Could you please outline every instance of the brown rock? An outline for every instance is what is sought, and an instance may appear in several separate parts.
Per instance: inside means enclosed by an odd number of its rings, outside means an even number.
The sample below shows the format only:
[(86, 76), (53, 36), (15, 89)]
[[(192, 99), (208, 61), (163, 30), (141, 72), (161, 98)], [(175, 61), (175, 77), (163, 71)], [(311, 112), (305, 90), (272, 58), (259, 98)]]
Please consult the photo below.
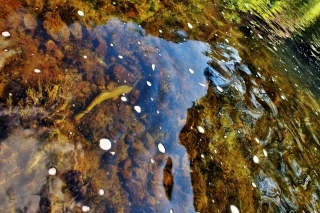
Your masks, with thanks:
[(47, 12), (44, 17), (45, 19), (43, 23), (43, 27), (52, 38), (59, 42), (66, 42), (69, 40), (70, 32), (66, 24), (61, 19), (58, 13), (52, 12)]
[(33, 15), (29, 14), (25, 14), (23, 17), (24, 24), (27, 29), (31, 31), (32, 34), (37, 26), (37, 22)]
[(138, 89), (133, 89), (131, 93), (130, 92), (130, 96), (129, 99), (130, 97), (130, 102), (131, 104), (135, 104), (138, 98), (139, 98), (140, 92)]
[(73, 37), (74, 35), (75, 39), (80, 40), (81, 40), (83, 36), (82, 31), (82, 26), (78, 23), (74, 23), (70, 25), (69, 29)]

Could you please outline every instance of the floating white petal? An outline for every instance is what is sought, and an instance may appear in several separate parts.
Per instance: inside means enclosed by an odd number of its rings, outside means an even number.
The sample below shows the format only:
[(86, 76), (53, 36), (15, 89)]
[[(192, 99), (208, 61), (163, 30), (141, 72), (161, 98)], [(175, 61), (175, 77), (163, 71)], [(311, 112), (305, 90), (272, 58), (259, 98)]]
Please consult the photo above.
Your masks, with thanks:
[(146, 82), (148, 86), (151, 86), (151, 82), (148, 81)]
[(193, 74), (194, 74), (194, 71), (190, 68), (189, 67), (189, 72)]
[(194, 27), (189, 23), (187, 23), (188, 27), (191, 29)]
[(139, 113), (141, 113), (141, 107), (139, 106), (134, 106), (135, 111)]
[(218, 91), (223, 92), (223, 89), (219, 86), (217, 86)]
[(264, 148), (263, 150), (264, 156), (267, 157), (267, 155), (268, 155), (266, 150)]
[(159, 143), (158, 146), (158, 148), (161, 153), (165, 153), (165, 148), (163, 144), (161, 143)]
[(154, 72), (155, 68), (155, 64), (152, 64), (152, 69)]
[(80, 10), (77, 12), (79, 16), (84, 16), (84, 12)]
[(254, 156), (253, 157), (253, 161), (258, 164), (259, 163), (259, 159), (256, 155)]
[(48, 170), (48, 174), (53, 176), (56, 175), (57, 171), (56, 168), (53, 167)]
[(36, 73), (40, 73), (42, 71), (39, 69), (34, 69), (35, 74)]
[(100, 140), (100, 148), (104, 150), (109, 150), (111, 147), (111, 141), (109, 139), (103, 138), (101, 139)]
[(232, 213), (240, 213), (240, 212), (236, 206), (232, 205), (230, 205), (230, 209)]
[(2, 34), (2, 36), (7, 37), (9, 37), (11, 34), (7, 31), (3, 31)]
[(204, 133), (205, 131), (203, 127), (199, 126), (197, 126), (197, 128), (200, 133)]
[(259, 144), (260, 142), (258, 138), (254, 138), (257, 143)]
[(84, 206), (86, 205), (82, 206), (82, 211), (85, 212), (89, 212), (90, 211), (90, 207), (88, 206)]
[(103, 194), (104, 196), (104, 192), (105, 193), (103, 189), (99, 189), (99, 190), (98, 194), (102, 196)]

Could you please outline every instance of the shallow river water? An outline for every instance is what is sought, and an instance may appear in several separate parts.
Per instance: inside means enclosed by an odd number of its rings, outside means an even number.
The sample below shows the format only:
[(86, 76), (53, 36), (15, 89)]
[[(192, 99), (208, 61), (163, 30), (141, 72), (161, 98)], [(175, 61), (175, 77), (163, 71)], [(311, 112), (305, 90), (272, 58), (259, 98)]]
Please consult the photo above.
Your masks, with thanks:
[(276, 23), (277, 13), (262, 18), (261, 14), (232, 8), (226, 1), (151, 1), (146, 2), (85, 0), (56, 1), (0, 0), (0, 52), (0, 212), (40, 212), (96, 212), (100, 213), (117, 212), (233, 212), (320, 212), (320, 137), (319, 118), (320, 114), (319, 47), (301, 35), (295, 36), (294, 28), (301, 27), (301, 22), (288, 23), (285, 19), (290, 15), (283, 13), (283, 19)]

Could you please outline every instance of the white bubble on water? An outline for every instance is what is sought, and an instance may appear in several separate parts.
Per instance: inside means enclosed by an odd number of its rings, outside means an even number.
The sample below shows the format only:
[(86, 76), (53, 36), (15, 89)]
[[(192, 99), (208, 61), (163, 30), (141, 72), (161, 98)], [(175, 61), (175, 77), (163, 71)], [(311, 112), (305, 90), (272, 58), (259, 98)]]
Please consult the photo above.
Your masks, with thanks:
[(190, 68), (189, 67), (189, 72), (193, 74), (194, 74), (194, 71)]
[(151, 82), (148, 81), (146, 82), (148, 86), (151, 86), (152, 85)]
[(123, 56), (122, 55), (118, 55), (119, 58), (122, 59), (123, 59)]

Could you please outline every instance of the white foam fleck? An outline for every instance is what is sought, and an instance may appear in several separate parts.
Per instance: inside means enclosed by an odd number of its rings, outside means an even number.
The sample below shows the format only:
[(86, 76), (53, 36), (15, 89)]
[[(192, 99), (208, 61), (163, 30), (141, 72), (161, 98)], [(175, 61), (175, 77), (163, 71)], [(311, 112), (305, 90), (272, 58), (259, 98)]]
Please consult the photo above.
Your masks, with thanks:
[(200, 86), (205, 87), (206, 87), (206, 85), (202, 83), (198, 83)]
[(78, 15), (83, 17), (84, 16), (84, 12), (80, 10), (76, 13), (78, 13)]
[(85, 59), (87, 59), (87, 56), (85, 55), (82, 57)]
[(134, 106), (135, 111), (139, 113), (141, 113), (141, 107), (139, 106)]
[(103, 194), (104, 196), (104, 192), (105, 193), (103, 189), (99, 189), (98, 194), (102, 196)]
[(259, 33), (258, 36), (260, 39), (264, 39), (263, 38)]
[(103, 138), (99, 140), (100, 144), (100, 148), (104, 150), (109, 150), (111, 147), (111, 141), (109, 139)]
[(163, 144), (161, 143), (159, 143), (158, 146), (158, 148), (161, 153), (165, 153), (165, 148)]
[(159, 29), (159, 33), (162, 33), (162, 31), (163, 30)]
[(201, 154), (201, 158), (204, 158), (205, 157), (204, 154)]
[(229, 43), (229, 40), (227, 39), (224, 40), (228, 43)]
[(189, 67), (189, 72), (193, 74), (194, 74), (194, 71), (190, 68)]
[(40, 73), (42, 71), (39, 69), (34, 69), (35, 74), (36, 73)]
[(155, 64), (152, 64), (152, 70), (155, 71)]
[(254, 155), (253, 157), (253, 161), (258, 164), (259, 163), (259, 159), (258, 156)]
[(114, 151), (109, 153), (112, 155), (115, 155), (115, 152)]
[(112, 42), (110, 45), (110, 46), (114, 46)]
[(252, 182), (252, 186), (255, 188), (256, 188), (256, 184)]
[(240, 212), (236, 206), (232, 205), (230, 205), (230, 209), (232, 213), (240, 213)]
[(217, 86), (218, 91), (223, 92), (223, 89), (219, 86)]
[(82, 207), (82, 211), (85, 212), (89, 212), (90, 211), (90, 207), (85, 205), (83, 206)]
[(56, 168), (52, 167), (48, 170), (48, 174), (52, 176), (56, 175), (57, 171)]
[(200, 133), (204, 133), (205, 131), (203, 127), (199, 126), (197, 126), (197, 128)]
[(151, 82), (148, 81), (146, 82), (148, 86), (151, 86)]
[(152, 163), (154, 163), (154, 160), (152, 159), (149, 161)]
[(127, 97), (123, 96), (121, 98), (122, 101), (126, 102), (127, 101)]
[(187, 23), (188, 27), (191, 29), (194, 27), (189, 23)]
[(157, 110), (157, 112), (156, 110), (157, 114), (161, 113)]
[(122, 59), (123, 59), (123, 56), (122, 55), (118, 55), (119, 58)]
[(7, 31), (3, 31), (2, 34), (3, 37), (7, 37), (11, 36), (10, 32)]
[(286, 100), (286, 97), (283, 95), (281, 95), (281, 99)]

